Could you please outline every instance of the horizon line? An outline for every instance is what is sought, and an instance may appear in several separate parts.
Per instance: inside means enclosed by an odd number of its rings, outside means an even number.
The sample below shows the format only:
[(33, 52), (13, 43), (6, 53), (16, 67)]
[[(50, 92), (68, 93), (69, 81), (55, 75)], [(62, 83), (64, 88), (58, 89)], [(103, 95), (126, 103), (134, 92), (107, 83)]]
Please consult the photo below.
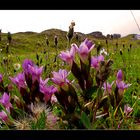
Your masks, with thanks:
[[(21, 33), (30, 32), (37, 33), (41, 33), (48, 30), (54, 30), (52, 29), (56, 30), (60, 30), (65, 32), (69, 32), (67, 31), (62, 29), (56, 28), (50, 28), (39, 32), (37, 31), (33, 31), (29, 30), (25, 31), (19, 31), (11, 33), (10, 31), (4, 32), (0, 32), (5, 34), (9, 32), (12, 34)], [(122, 35), (121, 33), (111, 33), (105, 34), (107, 35), (104, 35), (102, 31), (96, 30), (97, 31), (93, 31), (88, 33), (84, 33), (79, 31), (75, 31), (74, 33), (79, 33), (86, 34), (84, 35), (90, 34), (94, 32), (101, 32), (103, 36), (106, 36), (109, 34), (110, 35), (113, 34), (111, 35), (116, 34), (120, 34), (122, 38), (123, 37), (130, 35), (134, 35), (132, 34), (136, 35), (134, 34), (139, 35), (136, 33), (130, 33), (126, 35)], [(1, 28), (1, 30), (2, 30), (2, 29)]]

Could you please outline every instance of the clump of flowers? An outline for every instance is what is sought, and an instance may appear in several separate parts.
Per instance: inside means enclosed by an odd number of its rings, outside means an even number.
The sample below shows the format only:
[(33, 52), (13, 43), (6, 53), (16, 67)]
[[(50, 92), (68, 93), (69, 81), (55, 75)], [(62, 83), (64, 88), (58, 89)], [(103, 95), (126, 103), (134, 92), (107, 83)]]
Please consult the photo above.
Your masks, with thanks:
[[(65, 115), (61, 118), (68, 121), (69, 125), (71, 124), (75, 125), (70, 127), (76, 127), (85, 128), (84, 124), (80, 123), (82, 121), (80, 118), (84, 111), (88, 117), (90, 113), (91, 114), (89, 120), (91, 120), (91, 123), (95, 121), (96, 119), (101, 117), (97, 116), (99, 110), (102, 110), (103, 114), (102, 116), (108, 116), (109, 114), (109, 104), (116, 109), (121, 101), (123, 97), (124, 89), (126, 89), (131, 85), (123, 83), (122, 72), (121, 70), (118, 71), (117, 76), (116, 82), (113, 81), (111, 84), (107, 82), (107, 80), (112, 71), (111, 67), (113, 63), (113, 60), (106, 60), (106, 55), (101, 54), (97, 56), (92, 56), (90, 51), (94, 50), (94, 48), (95, 44), (91, 41), (87, 39), (86, 39), (80, 44), (79, 48), (76, 44), (71, 44), (71, 48), (70, 49), (66, 51), (62, 51), (59, 55), (60, 58), (69, 65), (70, 65), (70, 70), (69, 72), (63, 69), (61, 69), (57, 72), (52, 72), (53, 77), (51, 79), (57, 89), (56, 93), (55, 91), (55, 95), (57, 98), (58, 102), (61, 106), (61, 108)], [(68, 78), (69, 74), (73, 75), (75, 79), (74, 81), (70, 81)], [(77, 82), (79, 86), (79, 90), (75, 89), (74, 83), (75, 84), (77, 84)], [(77, 59), (75, 58), (79, 58), (79, 62)]]
[[(60, 69), (57, 71), (52, 71), (50, 77), (45, 79), (42, 78), (42, 75), (44, 68), (43, 66), (37, 66), (33, 61), (29, 59), (25, 59), (22, 64), (22, 71), (13, 77), (9, 77), (10, 81), (17, 87), (20, 94), (20, 98), (16, 95), (12, 95), (12, 102), (10, 102), (10, 89), (14, 89), (10, 86), (4, 87), (3, 80), (3, 75), (0, 74), (0, 92), (3, 93), (0, 99), (0, 104), (2, 107), (0, 113), (0, 118), (3, 123), (9, 123), (9, 114), (11, 114), (14, 119), (18, 118), (14, 113), (13, 103), (19, 109), (21, 109), (28, 114), (29, 120), (20, 119), (14, 122), (15, 126), (20, 129), (39, 129), (47, 127), (49, 129), (56, 129), (60, 128), (58, 122), (62, 125), (66, 125), (68, 129), (78, 128), (79, 129), (92, 128), (97, 120), (101, 118), (109, 118), (113, 117), (118, 119), (117, 128), (118, 128), (122, 125), (123, 119), (117, 117), (120, 108), (122, 114), (128, 119), (133, 109), (126, 104), (125, 107), (122, 103), (123, 96), (127, 88), (131, 85), (124, 82), (124, 74), (122, 70), (118, 70), (115, 80), (111, 82), (108, 79), (112, 71), (113, 60), (107, 59), (105, 53), (99, 54), (99, 51), (96, 56), (91, 55), (93, 50), (94, 52), (95, 44), (91, 41), (86, 38), (79, 46), (75, 43), (71, 44), (71, 48), (69, 50), (60, 52), (59, 57), (63, 61), (69, 65), (69, 70), (64, 69)], [(53, 112), (55, 107), (58, 109), (56, 114)], [(43, 124), (42, 126), (38, 125), (40, 120)], [(124, 107), (124, 111), (121, 110), (122, 104)], [(76, 23), (71, 23), (72, 28)], [(55, 42), (56, 47), (58, 42)], [(59, 112), (58, 116), (55, 115)]]
[(32, 103), (39, 102), (43, 102), (50, 103), (51, 99), (51, 95), (52, 96), (55, 91), (56, 93), (56, 88), (47, 84), (49, 80), (48, 78), (44, 80), (43, 80), (41, 76), (43, 71), (43, 67), (38, 67), (37, 64), (36, 66), (32, 60), (25, 59), (22, 65), (23, 70), (22, 72), (17, 74), (15, 77), (10, 77), (10, 79), (12, 82), (12, 83), (16, 85), (24, 101), (23, 106), (25, 110), (29, 110), (28, 106)]

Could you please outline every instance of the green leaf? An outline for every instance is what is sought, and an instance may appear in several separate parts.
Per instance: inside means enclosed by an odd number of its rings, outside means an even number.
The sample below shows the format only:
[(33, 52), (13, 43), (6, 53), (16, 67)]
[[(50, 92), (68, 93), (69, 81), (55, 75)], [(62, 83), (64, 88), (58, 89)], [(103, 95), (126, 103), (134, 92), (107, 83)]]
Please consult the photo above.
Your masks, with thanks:
[(89, 119), (85, 112), (82, 112), (81, 116), (81, 120), (83, 124), (87, 129), (91, 129), (91, 124)]
[(86, 90), (85, 91), (85, 95), (89, 100), (92, 96), (94, 92), (95, 93), (97, 91), (98, 87), (96, 86), (92, 86), (94, 87), (89, 88)]
[(46, 116), (44, 111), (40, 114), (40, 118), (36, 121), (38, 122), (32, 122), (31, 124), (31, 128), (34, 129), (45, 129), (46, 127)]
[(98, 109), (108, 104), (107, 101), (108, 103), (108, 96), (106, 95), (104, 96), (103, 96), (99, 104), (99, 105)]

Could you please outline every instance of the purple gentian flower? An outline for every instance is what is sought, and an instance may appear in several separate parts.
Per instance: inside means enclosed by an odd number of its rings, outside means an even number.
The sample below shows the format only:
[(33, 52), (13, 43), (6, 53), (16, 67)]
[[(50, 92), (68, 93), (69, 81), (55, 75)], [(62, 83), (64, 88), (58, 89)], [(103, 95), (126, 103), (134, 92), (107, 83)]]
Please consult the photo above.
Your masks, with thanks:
[(126, 89), (132, 84), (126, 84), (122, 81), (116, 81), (116, 84), (118, 88), (120, 93), (123, 93), (125, 89)]
[(40, 86), (40, 92), (44, 94), (44, 99), (46, 102), (50, 100), (52, 96), (52, 94), (54, 94), (57, 90), (58, 89), (53, 86), (51, 86), (47, 85), (47, 83), (49, 79), (48, 77), (47, 79), (43, 81), (41, 77), (40, 79), (40, 83), (39, 88)]
[(25, 59), (22, 65), (22, 66), (27, 77), (30, 76), (32, 76), (32, 80), (34, 83), (37, 79), (38, 82), (40, 80), (40, 76), (41, 76), (43, 70), (43, 66), (39, 68), (39, 67), (34, 64), (32, 60), (26, 59)]
[(80, 46), (79, 47), (79, 48), (75, 45), (76, 48), (78, 53), (79, 53), (80, 58), (84, 64), (85, 63), (86, 63), (88, 59), (89, 54), (94, 47), (96, 45), (94, 44), (90, 41), (87, 39), (85, 39), (84, 42), (82, 42)]
[(43, 70), (43, 66), (40, 67), (28, 65), (28, 69), (29, 69), (31, 76), (32, 74), (32, 78), (33, 84), (36, 80), (37, 81), (39, 82), (40, 78), (41, 75)]
[(101, 55), (97, 57), (91, 57), (91, 67), (93, 67), (97, 70), (99, 70), (99, 63), (102, 61), (104, 61), (104, 57), (105, 56)]
[(106, 91), (104, 92), (108, 91), (106, 92), (111, 93), (112, 89), (112, 85), (114, 84), (114, 80), (111, 84), (107, 83), (104, 82), (103, 87), (103, 89)]
[(94, 47), (93, 43), (91, 42), (93, 41), (91, 41), (86, 38), (84, 41), (88, 48), (91, 49), (91, 47)]
[(0, 99), (0, 103), (7, 109), (8, 112), (10, 110), (10, 106), (12, 109), (12, 104), (10, 102), (10, 95), (8, 95), (5, 91), (4, 93)]
[(71, 66), (72, 66), (75, 55), (76, 49), (75, 45), (77, 44), (72, 44), (71, 47), (70, 51), (65, 51), (67, 52), (61, 51), (61, 52), (59, 56), (62, 60), (66, 62)]
[(19, 73), (16, 77), (12, 78), (11, 76), (10, 79), (19, 89), (20, 91), (20, 88), (26, 88), (26, 85), (24, 73)]
[(117, 78), (116, 83), (117, 86), (120, 91), (125, 91), (123, 90), (127, 88), (132, 84), (125, 84), (123, 81), (123, 75), (122, 70), (119, 70), (117, 74)]
[(123, 79), (123, 75), (122, 70), (119, 70), (117, 74), (117, 79), (118, 81), (122, 81)]
[(133, 111), (133, 108), (129, 107), (128, 103), (127, 105), (124, 106), (124, 112), (126, 115), (126, 117), (129, 113)]
[(0, 113), (0, 119), (4, 122), (6, 122), (8, 119), (8, 117), (6, 113), (4, 113), (6, 112), (2, 110)]
[(45, 87), (41, 86), (40, 87), (40, 92), (44, 94), (44, 99), (47, 103), (51, 98), (52, 96), (57, 90), (57, 88), (53, 86), (43, 86)]
[(69, 82), (68, 78), (67, 80), (68, 72), (65, 70), (60, 69), (59, 72), (52, 72), (53, 76), (53, 78), (51, 78), (52, 80), (56, 85), (63, 86), (64, 83), (69, 83)]
[(28, 66), (31, 65), (29, 66), (34, 66), (35, 65), (32, 60), (28, 59), (25, 59), (22, 65), (23, 69), (26, 75), (27, 74), (31, 74), (31, 73)]
[(48, 82), (50, 78), (46, 78), (44, 81), (41, 76), (40, 78), (40, 86), (46, 86), (46, 85)]
[(50, 79), (57, 85), (61, 87), (65, 90), (69, 89), (68, 88), (68, 86), (69, 80), (67, 78), (68, 74), (69, 73), (65, 70), (60, 69), (58, 72), (52, 72), (53, 76), (54, 77)]

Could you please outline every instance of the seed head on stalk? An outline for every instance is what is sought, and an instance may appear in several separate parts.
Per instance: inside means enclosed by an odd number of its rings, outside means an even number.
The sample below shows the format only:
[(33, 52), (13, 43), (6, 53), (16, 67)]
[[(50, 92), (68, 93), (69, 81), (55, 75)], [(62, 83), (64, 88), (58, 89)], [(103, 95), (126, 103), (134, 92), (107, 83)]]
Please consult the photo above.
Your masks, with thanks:
[(49, 41), (48, 37), (46, 37), (46, 41), (47, 47), (49, 45)]
[(72, 37), (73, 37), (74, 31), (75, 22), (73, 21), (72, 20), (70, 27), (69, 25), (69, 30), (67, 34), (68, 43), (68, 47), (70, 45)]
[(54, 38), (54, 43), (57, 48), (58, 41), (58, 38), (56, 34)]
[(11, 33), (9, 31), (7, 35), (8, 43), (11, 44), (12, 38)]
[(77, 32), (76, 34), (76, 40), (78, 43), (79, 40), (79, 36)]

